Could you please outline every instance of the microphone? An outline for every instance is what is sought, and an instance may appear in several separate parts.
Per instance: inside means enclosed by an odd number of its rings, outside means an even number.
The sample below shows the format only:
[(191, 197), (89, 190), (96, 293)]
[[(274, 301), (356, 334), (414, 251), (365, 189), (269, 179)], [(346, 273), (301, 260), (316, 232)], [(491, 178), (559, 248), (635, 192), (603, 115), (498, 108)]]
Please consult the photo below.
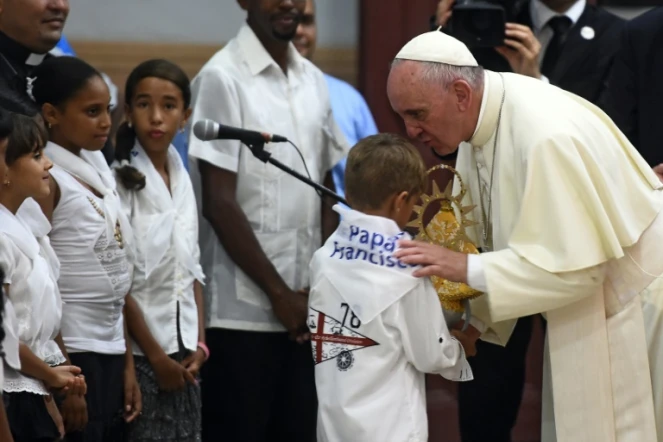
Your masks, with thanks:
[(273, 142), (288, 142), (287, 138), (282, 136), (222, 125), (211, 120), (202, 120), (195, 123), (193, 127), (193, 132), (196, 137), (202, 141), (221, 140), (239, 140), (245, 144), (249, 145)]

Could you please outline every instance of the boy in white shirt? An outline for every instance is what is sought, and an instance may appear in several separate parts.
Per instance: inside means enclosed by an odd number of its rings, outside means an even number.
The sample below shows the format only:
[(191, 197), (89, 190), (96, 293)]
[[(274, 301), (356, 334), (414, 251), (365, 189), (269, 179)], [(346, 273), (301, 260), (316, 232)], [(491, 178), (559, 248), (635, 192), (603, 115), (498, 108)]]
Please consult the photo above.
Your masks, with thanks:
[(435, 373), (454, 381), (468, 381), (473, 379), (463, 346), (472, 354), (473, 341), (457, 330), (449, 332), (437, 294), (429, 279), (412, 277), (413, 268), (392, 257), (400, 239), (410, 237), (402, 230), (411, 217), (413, 208), (426, 185), (425, 167), (416, 149), (403, 138), (387, 133), (364, 138), (349, 153), (345, 177), (347, 201), (355, 210), (335, 206), (342, 218), (339, 227), (312, 259), (308, 325), (311, 332), (316, 384), (319, 403), (318, 422), (318, 441), (387, 442), (423, 442), (428, 440), (425, 387), (425, 373)]

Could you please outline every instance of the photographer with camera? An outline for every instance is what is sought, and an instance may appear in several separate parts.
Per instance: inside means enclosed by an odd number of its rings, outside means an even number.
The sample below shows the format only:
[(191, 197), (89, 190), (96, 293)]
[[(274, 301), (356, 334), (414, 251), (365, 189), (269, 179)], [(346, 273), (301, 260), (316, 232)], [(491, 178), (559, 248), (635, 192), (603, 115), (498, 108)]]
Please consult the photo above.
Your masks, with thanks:
[(541, 79), (582, 97), (596, 104), (605, 86), (605, 82), (619, 43), (619, 37), (624, 20), (584, 0), (440, 0), (433, 24), (435, 28), (442, 26), (443, 31), (458, 38), (470, 47), (479, 64), (488, 69), (500, 72), (513, 72)]
[[(440, 0), (435, 15), (431, 20), (431, 26), (457, 38), (468, 46), (479, 64), (489, 70), (500, 72), (512, 72), (540, 79), (580, 96), (595, 104), (599, 101), (617, 49), (624, 20), (582, 0)], [(463, 442), (510, 442), (512, 429), (515, 425), (523, 394), (525, 379), (526, 357), (532, 333), (533, 316), (519, 319), (508, 344), (504, 347), (482, 341), (477, 341), (477, 355), (469, 360), (476, 380), (458, 385), (458, 401), (461, 438)], [(544, 417), (542, 426), (547, 427), (553, 423)]]

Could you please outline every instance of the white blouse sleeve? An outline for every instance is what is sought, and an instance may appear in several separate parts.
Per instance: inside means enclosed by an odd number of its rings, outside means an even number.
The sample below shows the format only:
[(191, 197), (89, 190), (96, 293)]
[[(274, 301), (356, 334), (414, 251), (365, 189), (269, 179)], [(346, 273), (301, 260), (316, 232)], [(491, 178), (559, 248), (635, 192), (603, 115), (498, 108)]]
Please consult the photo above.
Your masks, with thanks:
[(14, 247), (11, 241), (4, 234), (0, 234), (0, 267), (3, 271), (5, 276), (2, 283), (11, 285), (12, 281), (12, 276), (15, 272), (16, 266), (16, 259), (14, 253), (13, 254)]

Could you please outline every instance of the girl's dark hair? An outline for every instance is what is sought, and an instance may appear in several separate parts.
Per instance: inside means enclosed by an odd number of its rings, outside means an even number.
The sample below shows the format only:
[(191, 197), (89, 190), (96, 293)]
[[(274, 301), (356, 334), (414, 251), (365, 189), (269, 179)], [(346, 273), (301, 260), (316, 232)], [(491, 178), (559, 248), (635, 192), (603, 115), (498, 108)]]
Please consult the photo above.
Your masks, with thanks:
[[(184, 102), (184, 109), (188, 109), (191, 101), (191, 94), (189, 78), (181, 68), (172, 62), (161, 59), (154, 59), (143, 62), (132, 71), (127, 80), (125, 88), (125, 105), (131, 106), (137, 85), (145, 78), (159, 78), (173, 83), (180, 89)], [(131, 152), (137, 139), (135, 131), (126, 120), (119, 127), (116, 135), (115, 158), (118, 162), (126, 161), (131, 163)], [(129, 190), (140, 190), (145, 187), (145, 176), (135, 168), (126, 164), (116, 168), (118, 176), (124, 187)]]
[(45, 127), (37, 118), (14, 113), (10, 115), (11, 126), (11, 131), (8, 137), (8, 143), (5, 156), (5, 162), (7, 166), (11, 166), (20, 158), (26, 155), (33, 154), (44, 148), (48, 140), (48, 134)]
[(49, 58), (34, 69), (32, 76), (32, 95), (35, 101), (40, 107), (47, 103), (57, 107), (62, 106), (73, 97), (94, 77), (103, 78), (97, 70), (87, 63), (79, 58), (67, 56)]

